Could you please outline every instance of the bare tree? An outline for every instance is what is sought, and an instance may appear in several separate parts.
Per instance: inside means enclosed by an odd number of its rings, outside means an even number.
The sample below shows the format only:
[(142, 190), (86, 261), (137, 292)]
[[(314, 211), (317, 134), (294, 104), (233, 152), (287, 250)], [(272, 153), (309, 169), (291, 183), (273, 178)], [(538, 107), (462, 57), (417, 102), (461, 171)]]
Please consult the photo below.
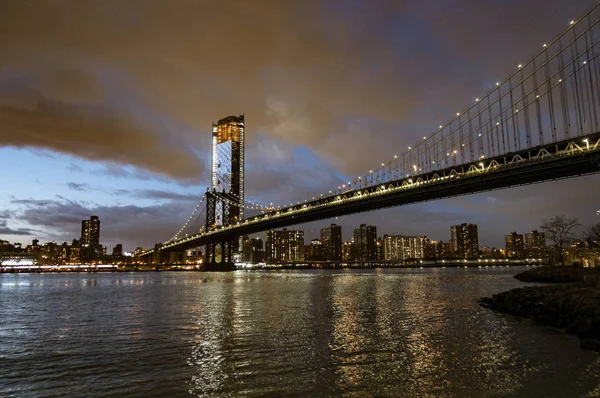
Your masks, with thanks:
[(600, 253), (600, 223), (597, 223), (586, 230), (583, 235), (584, 239), (589, 247), (593, 253)]
[(541, 230), (545, 232), (547, 239), (551, 241), (560, 258), (561, 264), (565, 265), (564, 251), (565, 247), (575, 236), (572, 231), (572, 229), (580, 225), (578, 218), (569, 218), (562, 215), (558, 216), (554, 216), (548, 219), (544, 219), (540, 227)]

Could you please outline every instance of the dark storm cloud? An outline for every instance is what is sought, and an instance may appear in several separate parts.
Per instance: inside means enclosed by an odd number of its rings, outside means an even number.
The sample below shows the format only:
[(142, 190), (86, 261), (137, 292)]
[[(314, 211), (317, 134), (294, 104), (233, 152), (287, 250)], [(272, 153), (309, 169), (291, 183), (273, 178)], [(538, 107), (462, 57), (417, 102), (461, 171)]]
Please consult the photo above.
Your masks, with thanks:
[[(588, 0), (568, 2), (542, 0), (497, 2), (487, 1), (430, 1), (322, 2), (317, 0), (297, 2), (275, 0), (208, 2), (185, 0), (167, 3), (157, 0), (109, 1), (76, 1), (48, 0), (34, 4), (19, 0), (7, 0), (0, 7), (1, 81), (6, 82), (0, 94), (0, 120), (12, 126), (0, 136), (3, 145), (43, 147), (92, 159), (133, 165), (180, 179), (199, 176), (203, 165), (189, 148), (207, 148), (209, 140), (197, 137), (199, 132), (206, 134), (211, 120), (232, 113), (246, 112), (250, 135), (259, 129), (273, 138), (305, 146), (331, 159), (344, 173), (358, 174), (389, 158), (456, 112), (455, 104), (467, 105), (491, 73), (503, 76), (543, 41), (555, 35), (570, 20), (595, 2)], [(153, 114), (152, 123), (144, 119)]]
[(102, 103), (90, 103), (81, 95), (68, 99), (67, 95), (76, 95), (77, 91), (68, 90), (66, 94), (53, 90), (45, 94), (36, 75), (17, 76), (12, 79), (10, 73), (5, 72), (0, 81), (0, 117), (3, 127), (0, 131), (0, 144), (17, 147), (39, 147), (69, 154), (96, 161), (108, 161), (140, 167), (156, 173), (182, 178), (197, 178), (202, 173), (202, 164), (193, 153), (175, 140), (163, 138), (155, 126)]

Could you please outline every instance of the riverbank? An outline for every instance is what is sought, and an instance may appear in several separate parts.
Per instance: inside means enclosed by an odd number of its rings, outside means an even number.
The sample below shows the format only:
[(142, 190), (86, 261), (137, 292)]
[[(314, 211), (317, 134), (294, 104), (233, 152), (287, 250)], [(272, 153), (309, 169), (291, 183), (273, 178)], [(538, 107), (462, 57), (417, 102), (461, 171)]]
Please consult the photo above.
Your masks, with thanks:
[(554, 285), (531, 286), (514, 289), (494, 295), (490, 298), (481, 298), (482, 305), (495, 311), (503, 313), (532, 319), (538, 323), (563, 329), (568, 333), (573, 333), (580, 338), (582, 348), (600, 350), (600, 270), (569, 267), (542, 267), (528, 270), (514, 277), (525, 282), (554, 282)]
[(583, 282), (586, 277), (600, 276), (600, 268), (585, 268), (569, 266), (543, 266), (541, 267), (536, 267), (515, 275), (515, 278), (521, 281), (526, 282), (555, 283)]

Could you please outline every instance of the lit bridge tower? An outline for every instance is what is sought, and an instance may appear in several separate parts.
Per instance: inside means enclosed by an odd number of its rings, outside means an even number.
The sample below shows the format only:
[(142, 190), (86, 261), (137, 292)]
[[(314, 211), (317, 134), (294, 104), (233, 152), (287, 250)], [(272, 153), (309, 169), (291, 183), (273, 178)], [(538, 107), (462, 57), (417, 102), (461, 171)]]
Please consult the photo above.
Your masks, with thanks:
[[(206, 231), (215, 230), (228, 225), (235, 224), (243, 219), (244, 213), (244, 140), (245, 131), (244, 114), (237, 116), (229, 116), (212, 123), (212, 148), (211, 187), (206, 194)], [(216, 240), (208, 242), (206, 248), (206, 268), (216, 270), (233, 269), (233, 253), (239, 249), (239, 239), (231, 240)]]

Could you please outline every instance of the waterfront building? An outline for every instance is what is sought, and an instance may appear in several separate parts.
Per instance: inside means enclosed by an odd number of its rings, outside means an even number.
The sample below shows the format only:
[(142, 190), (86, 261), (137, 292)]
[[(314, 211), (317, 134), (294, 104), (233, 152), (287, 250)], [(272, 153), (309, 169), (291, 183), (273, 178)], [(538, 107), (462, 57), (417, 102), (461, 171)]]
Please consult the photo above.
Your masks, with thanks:
[(112, 256), (114, 257), (118, 257), (123, 256), (123, 248), (122, 244), (117, 244), (112, 250)]
[(319, 261), (323, 261), (327, 260), (325, 255), (326, 249), (324, 245), (320, 239), (312, 239), (310, 245), (305, 245), (305, 255), (304, 259), (307, 260)]
[(250, 263), (259, 263), (263, 261), (264, 256), (263, 243), (262, 239), (258, 238), (254, 238), (248, 239), (247, 236), (244, 240), (243, 257), (243, 261)]
[(436, 251), (437, 241), (429, 239), (425, 235), (423, 243), (423, 253), (424, 259), (436, 259)]
[(354, 242), (356, 250), (355, 256), (355, 260), (362, 261), (377, 261), (377, 233), (376, 226), (361, 224), (360, 227), (354, 230)]
[(389, 261), (400, 261), (410, 259), (421, 259), (425, 258), (425, 247), (428, 240), (425, 236), (406, 236), (400, 235), (394, 236), (386, 235), (383, 240), (384, 250), (384, 260)]
[(524, 249), (524, 240), (522, 234), (517, 234), (516, 232), (512, 232), (512, 233), (505, 235), (505, 242), (506, 256), (512, 258), (520, 258), (524, 257), (525, 250)]
[(377, 243), (377, 251), (376, 249), (377, 255), (376, 254), (377, 261), (383, 261), (384, 259), (384, 245), (383, 240), (380, 236), (377, 240), (376, 245)]
[(547, 252), (545, 234), (536, 230), (534, 230), (525, 234), (525, 251), (527, 256), (537, 258), (543, 258), (547, 257)]
[(342, 248), (342, 261), (353, 261), (355, 258), (355, 246), (353, 242), (352, 241), (348, 241), (343, 243)]
[(476, 257), (478, 254), (479, 249), (477, 225), (462, 223), (464, 224), (451, 226), (451, 247), (452, 253), (456, 256), (463, 258)]
[(271, 230), (266, 232), (266, 248), (265, 253), (267, 262), (285, 262), (304, 261), (304, 231), (294, 230), (288, 230), (284, 228), (283, 230)]
[(82, 220), (82, 224), (80, 241), (80, 262), (85, 263), (89, 263), (101, 257), (103, 253), (103, 248), (100, 244), (100, 221), (98, 217), (94, 215), (88, 220)]
[(91, 216), (89, 220), (82, 220), (81, 235), (80, 242), (82, 246), (98, 246), (100, 243), (100, 221), (98, 217), (94, 215), (95, 216)]
[(332, 224), (327, 227), (321, 228), (320, 233), (320, 242), (322, 245), (322, 251), (320, 254), (323, 259), (329, 261), (342, 261), (342, 235), (341, 226), (336, 224)]
[(212, 123), (212, 154), (211, 177), (211, 189), (218, 192), (224, 192), (229, 194), (236, 198), (237, 205), (230, 204), (229, 216), (229, 220), (221, 220), (219, 215), (222, 214), (221, 203), (218, 204), (216, 225), (232, 224), (243, 219), (244, 213), (243, 202), (244, 204), (244, 143), (245, 129), (244, 114), (237, 116), (229, 116)]

